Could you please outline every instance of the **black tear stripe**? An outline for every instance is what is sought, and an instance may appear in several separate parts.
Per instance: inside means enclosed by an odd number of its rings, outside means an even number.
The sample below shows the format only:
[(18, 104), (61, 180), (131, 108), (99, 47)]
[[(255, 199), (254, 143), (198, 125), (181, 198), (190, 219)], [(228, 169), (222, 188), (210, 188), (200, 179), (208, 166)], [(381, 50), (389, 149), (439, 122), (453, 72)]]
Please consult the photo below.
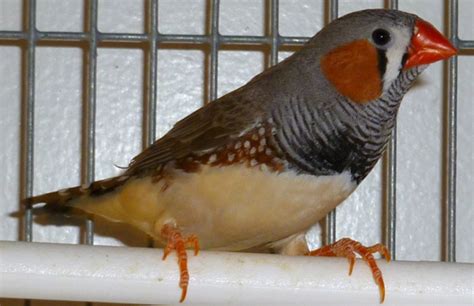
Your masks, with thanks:
[(385, 71), (386, 73), (387, 62), (386, 51), (381, 49), (377, 49), (378, 61), (378, 69), (380, 74), (380, 78), (382, 81), (383, 82)]
[(406, 62), (408, 59), (408, 53), (404, 53), (403, 57), (402, 58), (400, 71), (401, 71), (403, 67), (404, 67)]

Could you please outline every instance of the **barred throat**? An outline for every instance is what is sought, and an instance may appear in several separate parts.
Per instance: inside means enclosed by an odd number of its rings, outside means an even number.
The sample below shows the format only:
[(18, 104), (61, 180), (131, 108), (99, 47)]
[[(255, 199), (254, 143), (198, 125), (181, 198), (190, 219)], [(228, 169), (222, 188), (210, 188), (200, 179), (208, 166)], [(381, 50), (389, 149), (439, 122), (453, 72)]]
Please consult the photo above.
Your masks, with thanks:
[(365, 178), (383, 154), (385, 150), (396, 122), (397, 114), (402, 98), (409, 89), (417, 77), (427, 66), (417, 67), (407, 71), (402, 71), (399, 75), (393, 82), (385, 94), (380, 98), (372, 103), (367, 104), (365, 108), (359, 110), (359, 115), (361, 119), (355, 127), (356, 132), (349, 139), (358, 149), (358, 154), (362, 157), (355, 160), (351, 168), (354, 178), (359, 182)]
[(359, 183), (363, 180), (374, 166), (384, 151), (395, 123), (396, 117), (401, 100), (418, 75), (423, 71), (425, 67), (417, 67), (401, 72), (381, 98), (366, 104), (358, 104), (350, 102), (347, 98), (340, 96), (328, 107), (321, 107), (323, 103), (311, 101), (308, 97), (296, 97), (283, 107), (277, 108), (272, 114), (277, 127), (275, 136), (278, 144), (292, 165), (302, 172), (317, 175), (332, 175), (349, 170), (354, 180)]

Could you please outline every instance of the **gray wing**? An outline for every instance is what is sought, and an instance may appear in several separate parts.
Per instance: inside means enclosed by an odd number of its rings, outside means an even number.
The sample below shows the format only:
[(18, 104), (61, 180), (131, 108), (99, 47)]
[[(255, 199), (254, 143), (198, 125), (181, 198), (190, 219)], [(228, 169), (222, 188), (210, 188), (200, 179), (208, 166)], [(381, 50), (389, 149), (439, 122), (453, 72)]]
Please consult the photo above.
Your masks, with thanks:
[(174, 127), (165, 135), (156, 141), (149, 147), (132, 160), (125, 174), (128, 175), (135, 175), (160, 166), (170, 161), (180, 159), (190, 155), (202, 153), (225, 145), (231, 140), (238, 137), (248, 129), (258, 124), (262, 117), (262, 107), (255, 107), (254, 99), (247, 99), (240, 89), (208, 104), (176, 123)]

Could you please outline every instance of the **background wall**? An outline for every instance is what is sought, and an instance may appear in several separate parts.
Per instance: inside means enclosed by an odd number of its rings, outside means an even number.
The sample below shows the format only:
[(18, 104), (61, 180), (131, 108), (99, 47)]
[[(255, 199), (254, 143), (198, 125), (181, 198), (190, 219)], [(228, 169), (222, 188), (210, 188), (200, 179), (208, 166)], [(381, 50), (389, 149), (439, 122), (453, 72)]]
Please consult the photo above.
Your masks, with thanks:
[[(397, 230), (397, 256), (399, 260), (441, 260), (441, 174), (443, 122), (442, 79), (442, 63), (435, 63), (425, 72), (407, 95), (400, 110), (398, 125)], [(34, 195), (78, 184), (80, 176), (80, 143), (83, 57), (81, 48), (42, 46), (37, 48), (35, 124)], [(98, 61), (96, 164), (96, 178), (101, 179), (121, 173), (117, 166), (126, 166), (131, 158), (141, 150), (141, 130), (144, 72), (143, 67), (144, 53), (139, 49), (98, 48)], [(18, 240), (18, 218), (10, 214), (18, 210), (19, 157), (21, 82), (21, 56), (20, 47), (0, 45), (0, 174), (0, 240)], [(162, 49), (158, 53), (158, 78), (157, 136), (161, 136), (179, 119), (201, 106), (204, 100), (204, 53), (199, 50)], [(474, 263), (473, 210), (473, 103), (474, 56), (460, 56), (459, 61), (457, 226), (457, 261)], [(366, 244), (373, 244), (382, 241), (381, 186), (382, 168), (380, 162), (354, 194), (337, 209), (337, 237), (349, 236)], [(159, 5), (159, 29), (161, 33), (205, 34), (206, 0), (160, 0)], [(242, 85), (264, 68), (264, 54), (258, 50), (227, 50), (219, 51), (218, 95), (222, 95)], [(264, 35), (264, 0), (221, 0), (220, 34)], [(297, 0), (280, 0), (280, 35), (311, 36), (323, 26), (323, 1)], [(79, 0), (37, 0), (37, 26), (39, 30), (58, 31), (83, 31), (84, 4)], [(99, 29), (103, 32), (143, 32), (144, 0), (99, 0)], [(33, 241), (78, 243), (81, 221), (55, 217), (47, 220), (40, 217), (34, 225)], [(97, 223), (95, 244), (146, 246), (147, 239), (131, 229), (124, 235), (121, 226)], [(443, 30), (444, 0), (399, 0), (400, 9), (415, 13)], [(21, 30), (22, 1), (0, 0), (0, 30)], [(460, 38), (474, 39), (473, 1), (460, 0)], [(340, 15), (359, 9), (382, 7), (384, 1), (340, 0)], [(309, 235), (314, 247), (320, 244), (319, 225)], [(290, 52), (280, 52), (280, 60), (288, 56)], [(8, 301), (8, 305), (17, 305), (15, 301)]]

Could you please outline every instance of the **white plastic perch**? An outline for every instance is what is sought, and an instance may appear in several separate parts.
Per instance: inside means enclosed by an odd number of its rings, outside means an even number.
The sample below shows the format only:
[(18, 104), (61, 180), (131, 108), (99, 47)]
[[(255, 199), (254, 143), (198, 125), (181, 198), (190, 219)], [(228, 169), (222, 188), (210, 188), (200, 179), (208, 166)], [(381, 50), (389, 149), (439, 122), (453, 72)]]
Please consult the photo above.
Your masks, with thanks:
[[(0, 297), (58, 300), (112, 302), (150, 304), (177, 304), (180, 294), (176, 257), (172, 255), (165, 261), (161, 260), (162, 250), (155, 249), (14, 242), (0, 242)], [(379, 292), (365, 263), (357, 261), (353, 274), (348, 278), (348, 265), (345, 259), (329, 258), (291, 257), (271, 255), (218, 252), (202, 252), (196, 257), (189, 252), (190, 287), (184, 305), (194, 303), (217, 304), (292, 304), (303, 305), (350, 304), (379, 305)], [(419, 304), (473, 305), (474, 265), (426, 262), (394, 262), (387, 264), (380, 259), (379, 263), (384, 276), (386, 287), (386, 299), (384, 305)]]

